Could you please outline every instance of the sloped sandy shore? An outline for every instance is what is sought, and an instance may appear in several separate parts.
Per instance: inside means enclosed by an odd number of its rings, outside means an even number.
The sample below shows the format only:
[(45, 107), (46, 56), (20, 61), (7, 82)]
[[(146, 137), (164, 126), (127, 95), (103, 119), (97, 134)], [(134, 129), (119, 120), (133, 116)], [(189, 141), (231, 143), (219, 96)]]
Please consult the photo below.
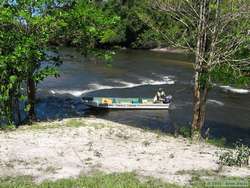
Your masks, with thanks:
[(16, 176), (29, 175), (34, 177), (36, 181), (40, 182), (46, 179), (55, 179), (72, 177), (76, 177), (82, 174), (86, 175), (94, 171), (115, 172), (129, 172), (133, 171), (142, 176), (150, 176), (161, 179), (167, 182), (182, 184), (187, 184), (191, 179), (193, 173), (203, 173), (205, 179), (208, 174), (211, 176), (237, 176), (244, 177), (250, 175), (250, 168), (245, 168), (225, 167), (221, 168), (217, 163), (218, 159), (216, 152), (221, 151), (217, 147), (205, 144), (191, 144), (189, 140), (182, 138), (177, 138), (155, 133), (132, 127), (104, 120), (92, 118), (83, 118), (79, 119), (69, 119), (48, 123), (41, 123), (32, 127), (26, 126), (15, 131), (11, 132), (0, 132), (0, 176)]

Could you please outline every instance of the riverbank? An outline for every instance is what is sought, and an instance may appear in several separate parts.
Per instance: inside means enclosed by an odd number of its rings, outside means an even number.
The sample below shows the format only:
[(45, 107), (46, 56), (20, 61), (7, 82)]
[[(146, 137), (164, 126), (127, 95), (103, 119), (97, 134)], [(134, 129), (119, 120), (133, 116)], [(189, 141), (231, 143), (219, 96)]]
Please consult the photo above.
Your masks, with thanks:
[(41, 182), (47, 179), (54, 180), (65, 178), (77, 177), (80, 175), (88, 175), (94, 172), (99, 171), (106, 173), (112, 173), (133, 172), (142, 177), (151, 177), (159, 179), (165, 182), (173, 183), (182, 185), (191, 183), (193, 177), (198, 175), (202, 179), (228, 176), (239, 177), (248, 177), (250, 173), (250, 168), (222, 167), (218, 164), (218, 157), (216, 153), (222, 150), (214, 146), (203, 143), (199, 144), (191, 144), (189, 139), (171, 137), (166, 135), (124, 125), (100, 119), (92, 118), (79, 118), (77, 119), (68, 119), (47, 123), (39, 123), (31, 127), (25, 126), (15, 131), (0, 133), (0, 141), (1, 145), (0, 150), (0, 177), (6, 177), (31, 176), (37, 182)]

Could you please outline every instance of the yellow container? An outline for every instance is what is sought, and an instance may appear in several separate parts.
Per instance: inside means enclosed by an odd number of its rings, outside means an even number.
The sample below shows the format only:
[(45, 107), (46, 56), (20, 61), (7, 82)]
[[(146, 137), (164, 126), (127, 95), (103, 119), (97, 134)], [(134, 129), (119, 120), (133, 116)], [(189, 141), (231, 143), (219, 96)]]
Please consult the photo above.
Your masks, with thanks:
[(112, 99), (107, 98), (103, 98), (102, 100), (102, 104), (112, 104)]

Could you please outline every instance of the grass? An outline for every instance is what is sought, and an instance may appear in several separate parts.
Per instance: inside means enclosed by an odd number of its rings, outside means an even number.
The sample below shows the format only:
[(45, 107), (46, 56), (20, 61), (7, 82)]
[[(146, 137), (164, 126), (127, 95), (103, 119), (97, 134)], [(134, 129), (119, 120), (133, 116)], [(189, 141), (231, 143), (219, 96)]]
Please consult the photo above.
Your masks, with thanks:
[(83, 127), (88, 125), (83, 121), (79, 119), (70, 119), (62, 122), (56, 122), (58, 121), (53, 122), (37, 123), (31, 124), (33, 125), (28, 128), (31, 129), (36, 130), (45, 129), (57, 128), (64, 127), (73, 127), (77, 128), (78, 127)]
[(112, 174), (107, 175), (100, 173), (92, 176), (83, 176), (76, 179), (63, 179), (56, 181), (46, 181), (38, 185), (33, 183), (31, 177), (26, 177), (10, 178), (0, 179), (0, 188), (181, 188), (180, 186), (172, 184), (164, 183), (160, 181), (151, 179), (147, 179), (146, 181), (140, 181), (134, 173), (130, 173)]
[(193, 182), (191, 182), (191, 185), (185, 186), (181, 186), (173, 184), (168, 183), (164, 183), (159, 180), (157, 180), (150, 178), (144, 178), (143, 180), (139, 180), (135, 173), (129, 173), (109, 174), (109, 175), (101, 173), (96, 173), (95, 175), (89, 176), (82, 176), (76, 179), (70, 178), (72, 179), (63, 179), (55, 181), (45, 181), (41, 184), (37, 184), (33, 183), (32, 177), (27, 176), (11, 178), (0, 179), (0, 188), (182, 188), (186, 187), (199, 188), (204, 188), (208, 187), (211, 188), (215, 188), (228, 187), (226, 188), (240, 187), (242, 188), (249, 187), (250, 183), (249, 179), (237, 178), (232, 177), (232, 178), (220, 178), (209, 180), (201, 180), (198, 178), (193, 178)]
[(224, 177), (219, 175), (218, 172), (219, 171), (209, 170), (182, 170), (184, 171), (179, 171), (175, 174), (183, 175), (188, 174), (186, 175), (191, 175), (191, 186), (189, 187), (198, 188), (219, 188), (223, 187), (230, 188), (234, 188), (238, 187), (242, 188), (246, 188), (250, 187), (250, 178), (230, 177)]
[(20, 126), (19, 128), (11, 127), (0, 127), (0, 133), (1, 131), (5, 132), (9, 132), (19, 130), (17, 131), (28, 130), (44, 130), (56, 128), (69, 127), (75, 128), (82, 127), (92, 127), (96, 129), (101, 129), (105, 127), (107, 127), (109, 126), (102, 123), (90, 123), (86, 122), (84, 118), (73, 118), (71, 119), (67, 119), (64, 121), (43, 122), (36, 122), (29, 126), (30, 125)]
[[(220, 138), (204, 138), (204, 141), (206, 141), (206, 143), (219, 147), (224, 147), (222, 148), (228, 147), (226, 138), (222, 137)], [(191, 139), (191, 128), (186, 126), (181, 126), (178, 132), (178, 134), (179, 134), (185, 138), (187, 138)]]
[(212, 139), (207, 139), (207, 143), (212, 144), (210, 145), (214, 145), (218, 147), (226, 147), (226, 138), (222, 137), (223, 138), (212, 138), (214, 139), (210, 138)]
[(212, 179), (202, 180), (198, 178), (196, 179), (194, 178), (191, 183), (193, 188), (249, 188), (250, 186), (250, 179), (248, 178), (228, 177), (227, 178), (223, 177), (219, 177)]
[(201, 177), (202, 176), (216, 176), (218, 175), (217, 172), (210, 170), (183, 170), (181, 171), (177, 171), (176, 174), (178, 175), (182, 175), (189, 174), (189, 175)]

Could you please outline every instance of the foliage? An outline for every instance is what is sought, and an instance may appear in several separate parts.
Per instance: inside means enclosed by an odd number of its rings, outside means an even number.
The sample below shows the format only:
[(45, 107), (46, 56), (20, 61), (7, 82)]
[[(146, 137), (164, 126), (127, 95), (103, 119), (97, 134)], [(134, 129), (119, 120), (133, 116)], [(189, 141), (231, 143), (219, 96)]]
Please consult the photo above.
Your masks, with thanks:
[[(51, 0), (40, 0), (36, 1), (28, 0), (22, 0), (12, 1), (2, 0), (0, 7), (0, 79), (1, 83), (0, 92), (0, 121), (9, 124), (13, 124), (19, 111), (18, 105), (21, 101), (25, 101), (30, 98), (25, 91), (29, 89), (27, 79), (38, 83), (50, 75), (59, 76), (55, 67), (60, 64), (56, 56), (50, 56), (50, 44), (77, 46), (85, 56), (92, 56), (110, 62), (114, 53), (111, 48), (116, 45), (137, 48), (149, 48), (165, 46), (170, 46), (188, 48), (195, 53), (197, 41), (199, 19), (197, 15), (200, 3), (196, 1), (128, 0), (88, 1), (76, 0), (72, 1), (64, 0), (57, 1)], [(203, 89), (216, 83), (240, 85), (248, 85), (250, 78), (245, 76), (249, 74), (250, 36), (245, 33), (249, 30), (250, 22), (247, 6), (250, 1), (242, 0), (232, 1), (232, 6), (227, 6), (226, 2), (222, 2), (220, 7), (216, 6), (216, 1), (211, 1), (208, 7), (210, 11), (206, 26), (211, 29), (206, 29), (207, 40), (203, 65), (195, 68), (200, 71), (199, 81)], [(34, 106), (33, 102), (27, 106), (26, 110), (30, 111)], [(220, 10), (221, 19), (216, 19), (217, 10)], [(211, 45), (215, 38), (216, 46)], [(221, 31), (214, 34), (217, 30)]]
[(231, 150), (223, 153), (219, 155), (219, 163), (223, 165), (232, 166), (244, 166), (249, 164), (250, 150), (250, 148), (249, 147), (242, 144), (236, 144), (235, 149), (236, 150)]
[[(231, 84), (236, 85), (243, 85), (245, 86), (250, 83), (250, 79), (245, 75), (249, 74), (250, 67), (249, 63), (250, 59), (250, 37), (249, 32), (250, 24), (249, 1), (243, 0), (244, 1), (238, 0), (227, 2), (219, 1), (207, 1), (209, 11), (206, 20), (205, 26), (206, 30), (205, 49), (203, 60), (203, 65), (199, 69), (204, 73), (200, 82), (207, 83), (211, 86), (215, 83)], [(162, 0), (152, 1), (148, 0), (148, 6), (152, 8), (150, 15), (147, 11), (139, 12), (138, 15), (143, 22), (147, 23), (156, 34), (154, 35), (161, 35), (161, 37), (169, 46), (173, 46), (179, 48), (188, 48), (191, 52), (196, 53), (198, 36), (202, 35), (198, 32), (199, 14), (201, 2), (191, 1), (171, 1), (173, 0), (167, 1)]]
[(64, 7), (59, 7), (57, 11), (53, 11), (51, 14), (58, 20), (60, 26), (54, 33), (50, 40), (53, 43), (60, 44), (60, 45), (64, 44), (79, 47), (84, 55), (93, 56), (106, 58), (109, 54), (107, 55), (104, 50), (108, 50), (107, 45), (110, 43), (114, 43), (119, 42), (123, 39), (120, 21), (120, 17), (115, 14), (109, 12), (104, 10), (97, 5), (93, 2), (89, 1), (76, 1), (67, 9), (62, 8)]
[(182, 126), (181, 128), (180, 126), (179, 133), (179, 134), (183, 136), (185, 138), (190, 138), (191, 136), (191, 128), (188, 126)]
[(142, 9), (144, 9), (143, 8), (145, 4), (143, 2), (146, 0), (136, 0), (138, 1), (130, 0), (125, 1), (115, 0), (110, 0), (106, 2), (105, 2), (102, 8), (111, 14), (115, 14), (119, 16), (121, 20), (120, 21), (121, 26), (120, 29), (120, 35), (122, 39), (119, 44), (126, 46), (127, 47), (131, 47), (131, 45), (137, 38), (139, 34), (143, 32), (146, 26), (146, 25), (141, 22), (138, 18), (136, 14), (136, 12)]
[(230, 84), (236, 86), (247, 86), (250, 82), (250, 77), (244, 75), (239, 69), (235, 69), (232, 67), (226, 64), (223, 65), (214, 67), (212, 71), (211, 69), (210, 76), (211, 74), (211, 79), (213, 82), (218, 83), (225, 85)]
[[(107, 11), (114, 14), (118, 15), (121, 19), (121, 25), (122, 25), (120, 34), (123, 39), (119, 44), (127, 47), (138, 48), (151, 48), (163, 46), (171, 46), (172, 44), (167, 41), (165, 37), (166, 33), (170, 34), (173, 39), (179, 42), (183, 42), (180, 36), (185, 35), (190, 41), (192, 37), (191, 32), (187, 32), (183, 26), (177, 22), (171, 19), (171, 16), (163, 12), (157, 11), (153, 9), (149, 0), (129, 0), (125, 1), (115, 0), (110, 0), (103, 3), (102, 8)], [(157, 25), (157, 32), (155, 32), (155, 27), (153, 27)]]
[(47, 15), (36, 15), (33, 11), (41, 9), (42, 5), (38, 2), (30, 1), (17, 1), (13, 2), (9, 1), (5, 1), (1, 4), (0, 19), (1, 24), (0, 31), (1, 44), (0, 49), (0, 79), (1, 83), (0, 92), (0, 109), (1, 107), (0, 121), (9, 124), (15, 123), (16, 117), (19, 112), (19, 102), (25, 100), (27, 94), (21, 91), (22, 86), (28, 87), (27, 80), (32, 80), (35, 84), (41, 81), (49, 75), (57, 75), (57, 72), (55, 68), (58, 64), (57, 57), (50, 57), (46, 52), (49, 50), (47, 45), (49, 39), (49, 35), (54, 29), (55, 18)]
[[(120, 32), (120, 17), (103, 10), (93, 2), (89, 1), (66, 1), (40, 0), (36, 1), (28, 0), (8, 1), (6, 0), (1, 3), (0, 20), (0, 80), (1, 84), (0, 91), (0, 120), (1, 124), (18, 124), (20, 120), (20, 111), (26, 110), (34, 113), (36, 85), (48, 76), (59, 76), (56, 67), (61, 64), (56, 54), (51, 52), (55, 50), (49, 45), (53, 44), (62, 45), (69, 44), (75, 46), (80, 47), (83, 54), (96, 57), (100, 59), (104, 59), (109, 62), (113, 54), (113, 51), (106, 51), (106, 44), (122, 40)], [(28, 100), (29, 104), (24, 109), (20, 109), (19, 103)]]
[(162, 17), (165, 15), (165, 20), (167, 24), (172, 25), (171, 29), (162, 26), (161, 22), (154, 18), (154, 14), (149, 14), (142, 12), (138, 16), (171, 45), (178, 48), (184, 48), (188, 49), (195, 54), (194, 79), (194, 101), (193, 110), (192, 133), (193, 139), (201, 140), (201, 131), (205, 121), (206, 103), (209, 90), (217, 83), (231, 84), (236, 85), (243, 85), (245, 86), (249, 84), (250, 54), (249, 42), (250, 37), (249, 33), (250, 19), (249, 1), (245, 0), (238, 0), (222, 1), (218, 0), (212, 1), (208, 0), (194, 1), (170, 0), (166, 1), (162, 0), (153, 1), (149, 0), (149, 5), (155, 14), (160, 13)]

